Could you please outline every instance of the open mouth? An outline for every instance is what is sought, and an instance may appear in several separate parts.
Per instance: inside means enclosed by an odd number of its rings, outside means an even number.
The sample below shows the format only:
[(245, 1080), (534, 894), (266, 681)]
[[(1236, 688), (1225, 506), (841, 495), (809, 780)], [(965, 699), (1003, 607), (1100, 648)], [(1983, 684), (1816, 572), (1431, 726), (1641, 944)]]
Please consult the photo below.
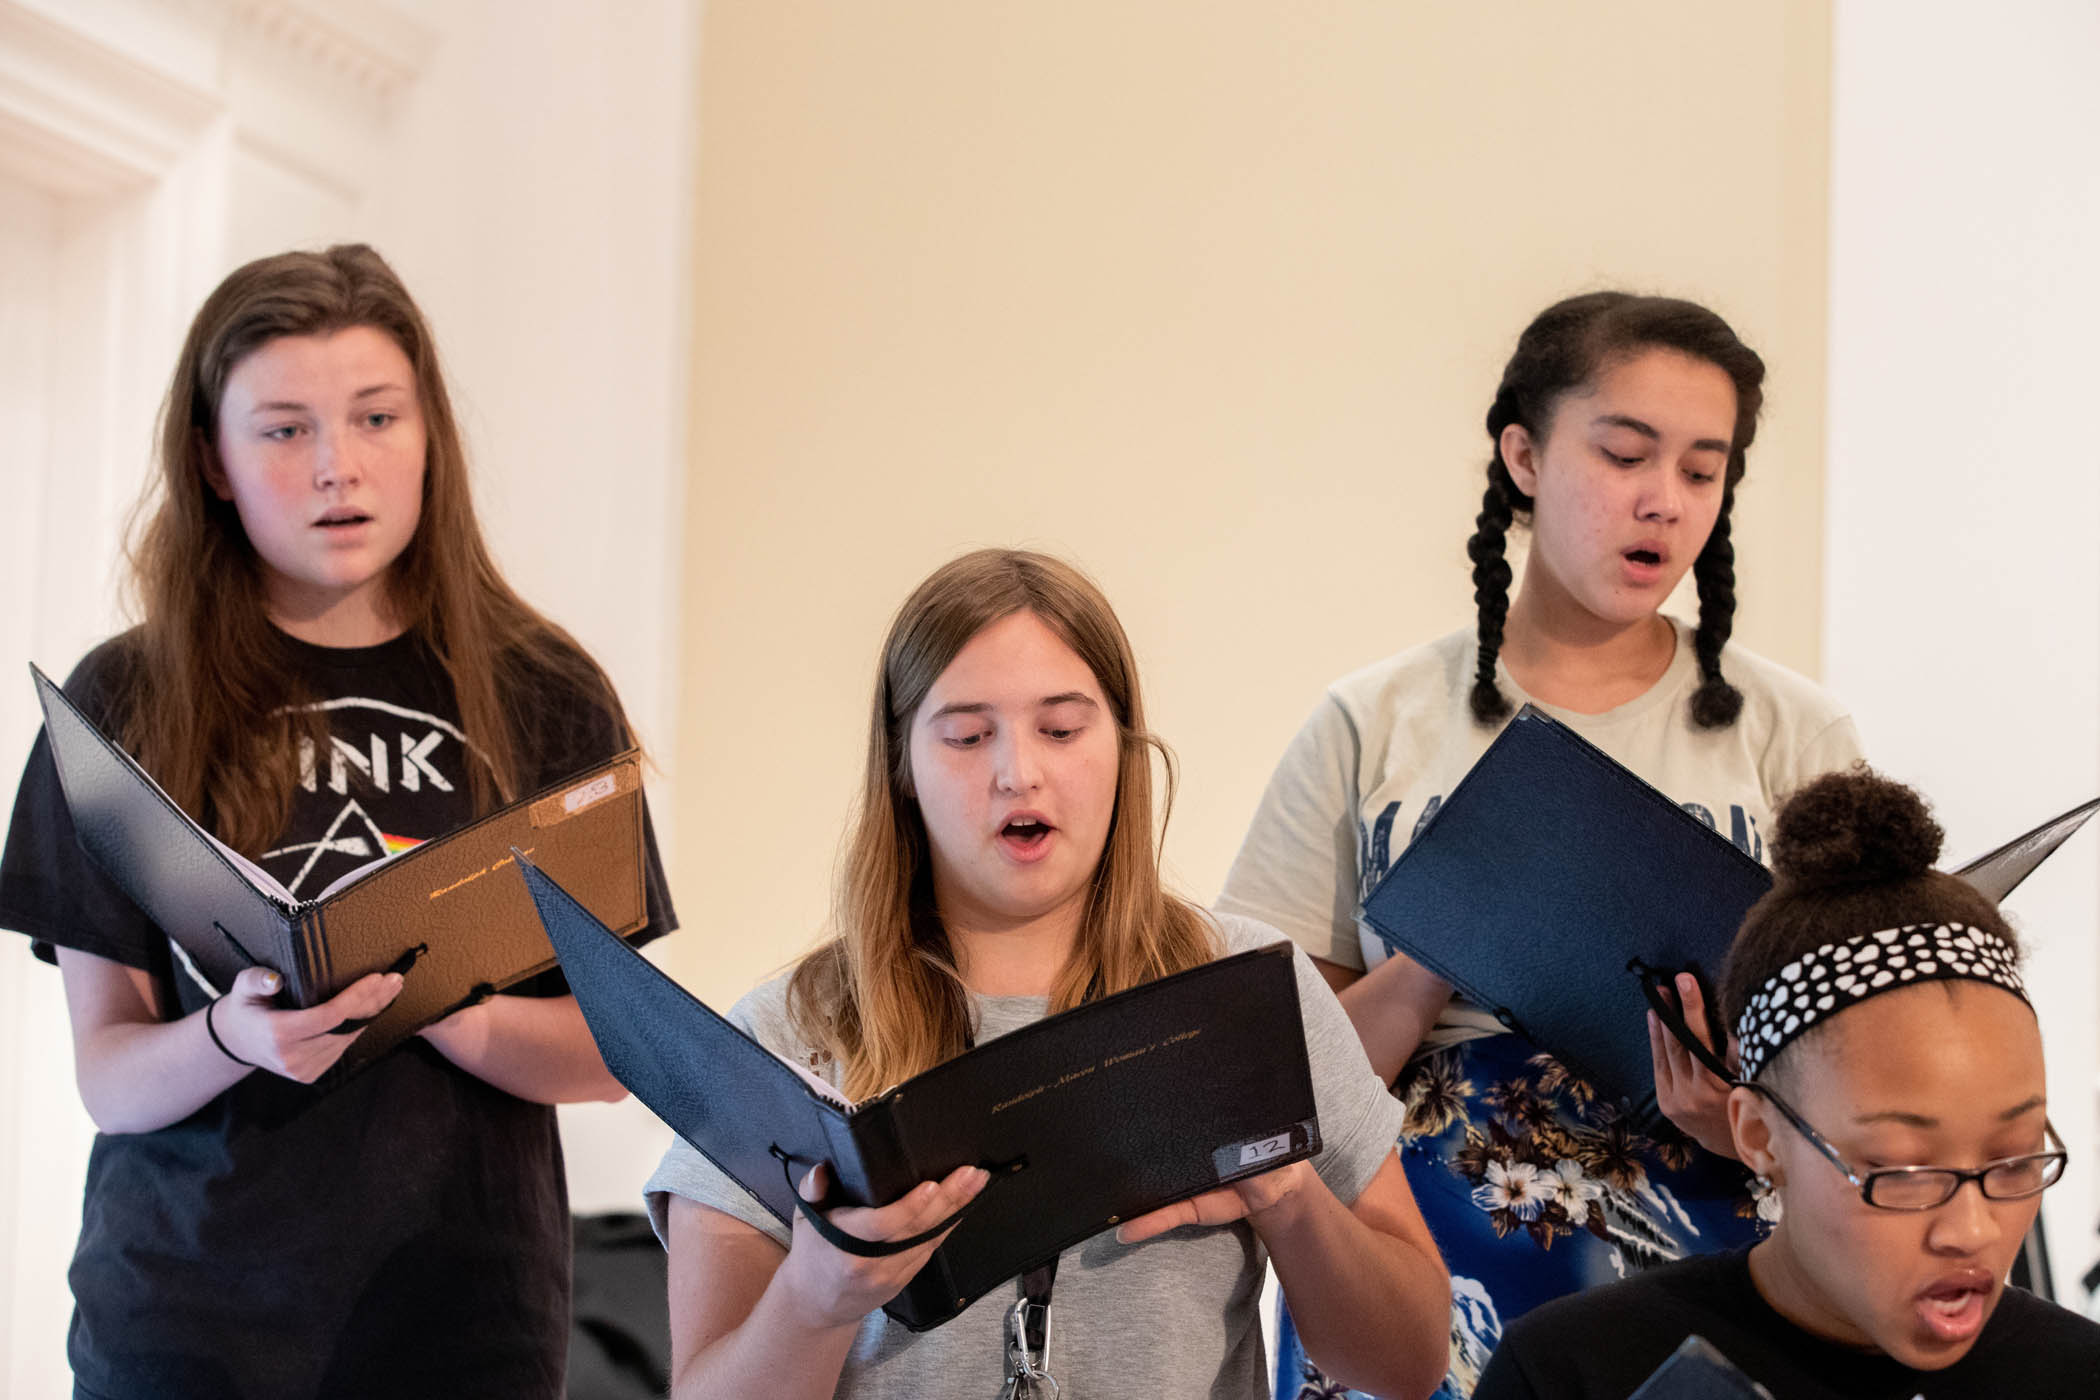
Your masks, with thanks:
[(1954, 1342), (1971, 1338), (1981, 1330), (1989, 1289), (1980, 1282), (1951, 1281), (1926, 1290), (1918, 1296), (1916, 1307), (1919, 1316), (1931, 1333), (1943, 1341)]
[(314, 523), (317, 527), (325, 530), (350, 528), (370, 522), (371, 517), (367, 514), (352, 510), (330, 511)]
[(1655, 551), (1644, 549), (1625, 550), (1624, 557), (1633, 563), (1648, 567), (1659, 567), (1662, 561), (1661, 556)]
[(1018, 817), (1006, 823), (1000, 830), (1000, 839), (1025, 851), (1039, 849), (1054, 829), (1048, 824), (1034, 817)]

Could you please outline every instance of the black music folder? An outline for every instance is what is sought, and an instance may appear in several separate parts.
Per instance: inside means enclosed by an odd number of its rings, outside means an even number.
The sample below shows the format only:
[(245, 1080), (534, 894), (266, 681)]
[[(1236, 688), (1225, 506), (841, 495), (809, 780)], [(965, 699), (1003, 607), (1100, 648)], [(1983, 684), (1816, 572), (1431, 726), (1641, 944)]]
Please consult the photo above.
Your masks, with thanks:
[[(1386, 945), (1430, 969), (1647, 1123), (1657, 1117), (1646, 1021), (1646, 977), (1688, 970), (1700, 976), (1712, 1008), (1714, 983), (1746, 911), (1771, 886), (1771, 873), (1726, 838), (1554, 719), (1527, 705), (1512, 719), (1365, 901), (1362, 914)], [(2100, 807), (2098, 799), (2057, 817), (1956, 872), (1995, 900), (2001, 899)]]
[(938, 1326), (989, 1291), (1105, 1229), (1186, 1197), (1315, 1154), (1320, 1142), (1290, 946), (1282, 943), (1232, 956), (1090, 1003), (991, 1040), (860, 1103), (757, 1043), (616, 937), (531, 859), (517, 861), (608, 1067), (644, 1104), (786, 1224), (798, 1207), (793, 1185), (816, 1161), (830, 1164), (834, 1190), (824, 1206), (884, 1204), (965, 1164), (984, 1165), (992, 1177), (921, 1272), (884, 1309), (914, 1332)]
[(1628, 1400), (1774, 1400), (1772, 1392), (1749, 1377), (1702, 1337), (1691, 1334)]
[(2100, 810), (2100, 798), (2095, 798), (2047, 821), (1973, 861), (1954, 872), (1995, 902), (2000, 904), (2040, 864)]
[(31, 666), (57, 771), (78, 838), (92, 859), (168, 937), (201, 982), (222, 993), (246, 966), (266, 966), (284, 979), (278, 1001), (285, 1007), (315, 1006), (368, 972), (404, 971), (404, 987), (319, 1083), (330, 1086), (453, 1009), (553, 967), (555, 958), (524, 889), (502, 872), (514, 847), (526, 849), (576, 887), (610, 926), (630, 935), (647, 923), (640, 755), (631, 750), (452, 832), (351, 872), (308, 901), (293, 896), (270, 874), (221, 842), (177, 806), (127, 752), (97, 729), (50, 678)]

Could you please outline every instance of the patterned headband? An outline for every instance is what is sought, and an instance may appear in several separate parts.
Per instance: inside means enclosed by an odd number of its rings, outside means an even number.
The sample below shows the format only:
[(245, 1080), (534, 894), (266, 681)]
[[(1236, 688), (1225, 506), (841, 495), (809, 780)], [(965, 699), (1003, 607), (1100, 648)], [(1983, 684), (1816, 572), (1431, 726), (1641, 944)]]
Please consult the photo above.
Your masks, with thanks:
[(2029, 1000), (2016, 970), (2016, 953), (2004, 939), (1985, 930), (1954, 923), (1910, 925), (1856, 936), (1820, 947), (1780, 969), (1750, 999), (1737, 1025), (1742, 1080), (1751, 1081), (1778, 1053), (1812, 1026), (1870, 997), (1918, 982), (1961, 979), (1988, 982)]

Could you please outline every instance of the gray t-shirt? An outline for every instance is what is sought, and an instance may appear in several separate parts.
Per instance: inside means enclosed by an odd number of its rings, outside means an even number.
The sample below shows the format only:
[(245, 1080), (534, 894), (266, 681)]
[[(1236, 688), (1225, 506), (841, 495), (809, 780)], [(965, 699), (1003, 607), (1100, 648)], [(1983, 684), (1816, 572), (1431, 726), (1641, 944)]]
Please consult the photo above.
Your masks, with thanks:
[[(1250, 1226), (1240, 1222), (1218, 1228), (1184, 1228), (1134, 1246), (1120, 1245), (1109, 1231), (1065, 1252), (1055, 1281), (1051, 1368), (1066, 1400), (1118, 1397), (1238, 1400), (1269, 1395), (1258, 1302), (1267, 1254)], [(1302, 950), (1293, 956), (1323, 1147), (1313, 1165), (1341, 1202), (1354, 1202), (1393, 1149), (1402, 1109), (1372, 1072), (1350, 1022)], [(847, 1360), (836, 1395), (861, 1400), (992, 1400), (1003, 1383), (1003, 1319), (1018, 1291), (1018, 1284), (990, 1293), (947, 1324), (915, 1336), (877, 1310), (866, 1318)], [(647, 1207), (660, 1237), (666, 1238), (670, 1195), (676, 1194), (743, 1221), (787, 1247), (790, 1229), (687, 1144), (677, 1141), (645, 1188)], [(732, 1009), (729, 1019), (766, 1046), (796, 1063), (810, 1064), (812, 1053), (789, 1026), (785, 975), (759, 986)], [(980, 1044), (1044, 1017), (1045, 997), (971, 997)], [(1248, 919), (1216, 915), (1225, 952), (1238, 952), (1279, 941), (1276, 930)]]

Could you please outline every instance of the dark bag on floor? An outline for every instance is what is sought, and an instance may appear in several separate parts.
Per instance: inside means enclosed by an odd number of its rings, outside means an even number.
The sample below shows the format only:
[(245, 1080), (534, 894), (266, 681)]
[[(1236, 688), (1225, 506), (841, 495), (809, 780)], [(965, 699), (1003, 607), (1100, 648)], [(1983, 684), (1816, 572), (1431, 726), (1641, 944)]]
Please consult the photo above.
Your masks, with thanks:
[(670, 1366), (666, 1255), (645, 1216), (633, 1212), (574, 1218), (574, 1312), (567, 1370), (568, 1400), (657, 1400), (668, 1391)]

